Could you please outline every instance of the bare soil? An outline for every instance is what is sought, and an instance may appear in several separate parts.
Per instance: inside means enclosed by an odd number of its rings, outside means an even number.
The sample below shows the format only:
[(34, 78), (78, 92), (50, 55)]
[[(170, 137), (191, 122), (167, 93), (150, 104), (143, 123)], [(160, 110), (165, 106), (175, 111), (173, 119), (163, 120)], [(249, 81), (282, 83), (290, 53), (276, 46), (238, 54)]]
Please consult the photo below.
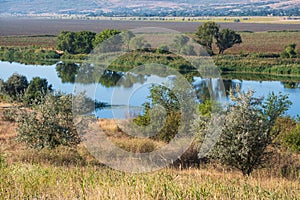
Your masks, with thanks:
[[(8, 17), (10, 18), (0, 17), (0, 36), (21, 35), (57, 35), (60, 31), (64, 30), (77, 31), (84, 30), (88, 30), (96, 32), (99, 32), (105, 29), (119, 29), (121, 30), (138, 28), (145, 27), (161, 27), (178, 31), (183, 32), (195, 32), (201, 23), (197, 22), (168, 22), (146, 21), (128, 21), (106, 20), (88, 20), (54, 19), (25, 18), (18, 18)], [(269, 31), (292, 30), (300, 30), (299, 24), (280, 24), (236, 23), (219, 23), (222, 28), (228, 28), (233, 29), (237, 31), (249, 31), (258, 32)]]

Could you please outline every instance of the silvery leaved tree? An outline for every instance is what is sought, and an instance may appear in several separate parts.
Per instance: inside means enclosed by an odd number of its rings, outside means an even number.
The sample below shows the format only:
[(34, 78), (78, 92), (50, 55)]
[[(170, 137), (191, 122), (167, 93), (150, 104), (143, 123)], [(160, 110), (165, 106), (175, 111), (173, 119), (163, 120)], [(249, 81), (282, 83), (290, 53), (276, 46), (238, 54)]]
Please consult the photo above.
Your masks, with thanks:
[[(212, 156), (220, 160), (224, 164), (234, 167), (242, 171), (243, 175), (250, 175), (253, 170), (258, 167), (266, 161), (267, 155), (266, 148), (270, 145), (279, 132), (271, 131), (277, 118), (283, 114), (287, 110), (291, 103), (288, 99), (288, 96), (280, 94), (276, 95), (272, 92), (264, 101), (264, 98), (254, 98), (254, 91), (250, 90), (244, 94), (238, 87), (235, 91), (231, 90), (230, 95), (231, 103), (226, 114), (224, 124), (222, 127), (222, 132), (215, 147), (211, 152)], [(210, 134), (205, 132), (206, 128), (202, 128), (201, 134)]]
[(31, 109), (25, 109), (18, 111), (18, 115), (17, 119), (18, 127), (17, 131), (18, 133), (18, 140), (25, 143), (30, 147), (39, 149), (46, 148), (54, 148), (60, 145), (68, 146), (77, 145), (80, 141), (79, 135), (77, 133), (73, 124), (72, 117), (72, 95), (66, 95), (62, 94), (54, 95), (49, 93), (40, 99), (42, 100), (36, 102), (36, 104), (33, 104)]

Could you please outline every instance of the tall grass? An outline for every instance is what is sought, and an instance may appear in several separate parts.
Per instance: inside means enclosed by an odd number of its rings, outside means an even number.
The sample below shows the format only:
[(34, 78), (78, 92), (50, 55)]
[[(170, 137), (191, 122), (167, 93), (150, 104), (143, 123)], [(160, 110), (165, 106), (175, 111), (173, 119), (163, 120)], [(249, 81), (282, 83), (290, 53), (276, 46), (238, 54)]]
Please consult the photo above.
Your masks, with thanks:
[(300, 199), (299, 183), (271, 177), (243, 177), (235, 172), (221, 172), (211, 169), (190, 169), (181, 171), (173, 169), (166, 169), (156, 172), (145, 174), (133, 174), (120, 172), (105, 168), (96, 168), (91, 166), (83, 167), (58, 167), (36, 164), (16, 164), (0, 168), (0, 196), (4, 199)]

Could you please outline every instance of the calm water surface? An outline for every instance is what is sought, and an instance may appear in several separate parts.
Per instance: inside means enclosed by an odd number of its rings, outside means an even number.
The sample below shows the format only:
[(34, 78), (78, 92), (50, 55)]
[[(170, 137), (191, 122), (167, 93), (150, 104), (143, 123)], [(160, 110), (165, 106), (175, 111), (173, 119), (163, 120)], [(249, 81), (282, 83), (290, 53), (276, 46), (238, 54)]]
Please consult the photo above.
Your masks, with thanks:
[[(119, 76), (125, 78), (123, 84), (110, 84), (110, 85), (102, 83), (90, 85), (91, 91), (87, 93), (93, 98), (99, 101), (107, 103), (114, 106), (95, 111), (96, 116), (102, 118), (124, 118), (135, 115), (141, 111), (141, 105), (146, 101), (149, 94), (149, 87), (153, 83), (163, 83), (171, 81), (173, 77), (172, 76), (162, 77), (152, 75), (139, 77), (131, 74), (126, 76), (121, 72), (112, 76), (114, 77)], [(52, 84), (53, 89), (61, 91), (65, 93), (72, 93), (74, 90), (74, 83), (63, 81), (60, 77), (55, 65), (47, 66), (31, 65), (27, 65), (16, 63), (0, 62), (1, 73), (0, 74), (0, 78), (6, 81), (13, 73), (18, 73), (26, 76), (29, 82), (34, 77), (46, 78), (49, 84)], [(286, 88), (283, 83), (279, 81), (255, 81), (233, 79), (224, 81), (225, 88), (227, 89), (231, 86), (240, 85), (242, 90), (252, 89), (256, 91), (256, 96), (266, 96), (272, 91), (277, 94), (281, 92), (288, 95), (293, 104), (287, 113), (293, 117), (300, 115), (300, 86), (298, 82), (295, 88)], [(195, 76), (193, 84), (199, 89), (208, 83), (211, 83), (214, 93), (222, 96), (222, 91), (220, 91), (220, 79), (215, 79), (205, 80)], [(223, 101), (227, 101), (227, 97), (220, 99)]]

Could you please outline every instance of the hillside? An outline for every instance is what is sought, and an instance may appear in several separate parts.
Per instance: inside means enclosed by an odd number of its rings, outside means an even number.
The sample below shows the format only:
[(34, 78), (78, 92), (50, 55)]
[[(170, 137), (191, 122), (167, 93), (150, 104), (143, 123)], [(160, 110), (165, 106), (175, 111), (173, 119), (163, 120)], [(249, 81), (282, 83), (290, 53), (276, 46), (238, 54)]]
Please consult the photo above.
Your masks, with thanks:
[(130, 0), (126, 1), (118, 0), (104, 1), (98, 0), (90, 1), (84, 0), (80, 1), (66, 0), (61, 1), (57, 0), (52, 1), (34, 0), (6, 0), (1, 1), (0, 14), (5, 15), (10, 15), (45, 14), (81, 14), (91, 16), (223, 16), (236, 15), (247, 16), (259, 15), (264, 16), (269, 15), (284, 16), (299, 15), (300, 5), (300, 0), (265, 0), (261, 1), (257, 0), (242, 0), (238, 1), (230, 0), (204, 0), (200, 1), (192, 0), (141, 0)]

